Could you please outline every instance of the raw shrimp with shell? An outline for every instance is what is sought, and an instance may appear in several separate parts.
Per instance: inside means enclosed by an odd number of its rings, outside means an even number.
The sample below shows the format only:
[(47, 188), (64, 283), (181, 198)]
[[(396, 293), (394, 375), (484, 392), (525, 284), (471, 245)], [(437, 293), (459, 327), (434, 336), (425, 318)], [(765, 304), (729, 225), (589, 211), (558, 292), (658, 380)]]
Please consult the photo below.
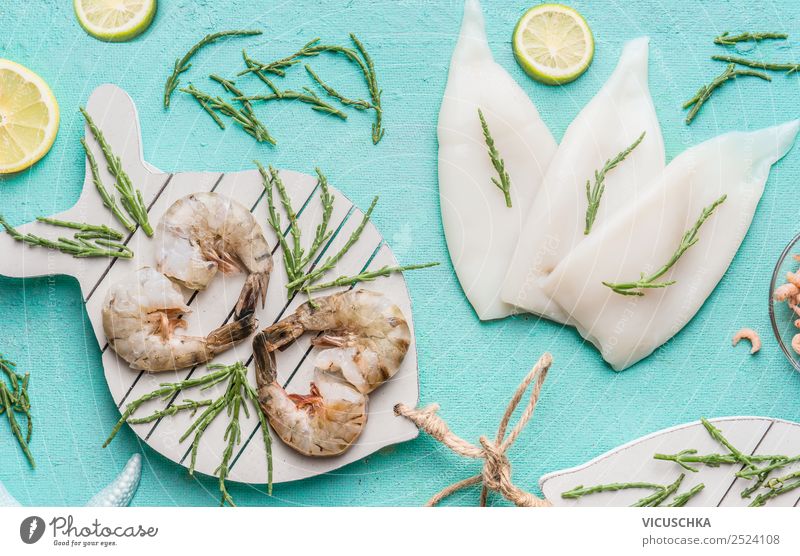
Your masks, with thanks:
[(265, 329), (260, 335), (264, 336), (266, 349), (273, 351), (288, 345), (307, 332), (321, 332), (311, 343), (316, 346), (326, 348), (317, 355), (315, 367), (328, 373), (335, 373), (354, 386), (362, 393), (368, 394), (393, 376), (398, 370), (410, 346), (411, 334), (408, 324), (400, 308), (381, 293), (360, 289), (346, 291), (315, 299), (302, 305), (289, 317)]
[(268, 349), (266, 337), (258, 334), (254, 342), (254, 348), (259, 402), (273, 429), (286, 444), (306, 456), (336, 456), (347, 450), (359, 437), (367, 421), (367, 396), (339, 377), (315, 368), (315, 380), (311, 383), (309, 395), (288, 394), (278, 382), (274, 353)]
[(264, 307), (270, 274), (273, 268), (271, 249), (258, 222), (246, 207), (235, 201), (213, 192), (191, 194), (178, 200), (168, 210), (160, 222), (156, 237), (159, 242), (157, 253), (157, 269), (186, 288), (198, 291), (205, 290), (218, 271), (229, 273), (239, 270), (247, 272), (248, 276), (235, 308), (237, 318), (248, 312), (254, 311), (259, 299)]
[(144, 267), (136, 272), (132, 279), (115, 284), (109, 290), (103, 304), (102, 313), (104, 330), (112, 349), (134, 369), (155, 372), (184, 369), (207, 362), (251, 335), (257, 328), (257, 322), (252, 314), (216, 329), (205, 337), (189, 336), (177, 334), (176, 329), (187, 326), (182, 316), (191, 311), (184, 301), (180, 287), (163, 274), (150, 267)]

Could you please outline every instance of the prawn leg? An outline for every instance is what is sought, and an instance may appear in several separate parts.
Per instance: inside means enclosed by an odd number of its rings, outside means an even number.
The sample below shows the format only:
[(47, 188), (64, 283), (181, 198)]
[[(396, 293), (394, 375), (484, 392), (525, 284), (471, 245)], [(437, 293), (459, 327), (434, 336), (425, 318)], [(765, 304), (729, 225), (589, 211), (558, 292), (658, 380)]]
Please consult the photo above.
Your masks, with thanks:
[(325, 333), (311, 340), (311, 344), (316, 347), (333, 347), (342, 348), (347, 346), (347, 339), (343, 336), (332, 333)]

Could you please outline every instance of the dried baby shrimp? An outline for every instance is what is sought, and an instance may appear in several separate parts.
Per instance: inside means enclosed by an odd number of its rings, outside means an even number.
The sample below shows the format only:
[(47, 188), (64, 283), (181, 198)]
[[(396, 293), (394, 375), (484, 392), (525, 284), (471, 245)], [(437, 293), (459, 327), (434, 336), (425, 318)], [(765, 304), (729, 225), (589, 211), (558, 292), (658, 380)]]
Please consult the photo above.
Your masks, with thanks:
[(248, 276), (237, 303), (235, 313), (237, 318), (255, 310), (259, 298), (263, 307), (273, 263), (270, 247), (260, 226), (250, 211), (239, 203), (216, 193), (211, 192), (191, 194), (175, 202), (168, 210), (160, 222), (156, 238), (159, 243), (157, 258), (157, 269), (187, 288), (196, 291), (205, 290), (218, 271), (229, 273), (239, 270), (247, 272)]
[(734, 347), (743, 339), (747, 339), (751, 344), (751, 349), (750, 353), (753, 354), (757, 353), (761, 348), (761, 340), (757, 332), (749, 328), (743, 328), (735, 334), (732, 340), (732, 344)]
[[(795, 315), (800, 316), (800, 271), (796, 273), (790, 272), (786, 272), (786, 282), (775, 289), (772, 296), (774, 301), (779, 302), (786, 302), (789, 308), (793, 311)], [(800, 356), (800, 333), (794, 335), (791, 344), (793, 350)], [(796, 319), (794, 322), (795, 327), (800, 328), (800, 319)], [(794, 260), (800, 262), (800, 255), (793, 255)]]
[(112, 349), (134, 369), (155, 372), (183, 369), (205, 363), (250, 336), (259, 325), (252, 314), (223, 326), (202, 337), (176, 334), (176, 329), (186, 327), (186, 322), (181, 318), (191, 310), (185, 303), (180, 287), (163, 274), (148, 266), (138, 270), (132, 279), (115, 284), (109, 290), (103, 304), (102, 313), (104, 330)]
[(773, 300), (780, 302), (789, 301), (796, 297), (800, 291), (797, 287), (790, 283), (786, 283), (778, 287), (773, 294)]
[(266, 336), (258, 334), (254, 341), (254, 355), (258, 385), (259, 402), (273, 429), (286, 444), (306, 456), (335, 456), (347, 450), (360, 435), (367, 421), (367, 396), (339, 377), (315, 368), (315, 377), (310, 386), (310, 394), (288, 394), (278, 382), (274, 353), (268, 349)]

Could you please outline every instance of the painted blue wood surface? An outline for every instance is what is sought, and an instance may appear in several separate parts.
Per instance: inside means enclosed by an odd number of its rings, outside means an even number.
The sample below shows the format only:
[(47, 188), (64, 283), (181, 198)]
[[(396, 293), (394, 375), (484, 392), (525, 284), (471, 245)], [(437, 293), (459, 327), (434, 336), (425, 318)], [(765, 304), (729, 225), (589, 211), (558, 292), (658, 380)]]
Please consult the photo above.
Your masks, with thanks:
[[(376, 193), (382, 197), (374, 220), (402, 263), (441, 260), (442, 267), (407, 274), (417, 325), (422, 403), (440, 402), (443, 415), (458, 434), (471, 439), (493, 432), (514, 387), (544, 350), (552, 351), (556, 362), (533, 420), (511, 454), (516, 482), (533, 489), (542, 474), (585, 461), (624, 442), (668, 426), (705, 416), (752, 414), (800, 421), (800, 376), (791, 369), (770, 335), (767, 308), (769, 275), (782, 248), (799, 229), (796, 196), (800, 182), (800, 148), (775, 166), (748, 236), (722, 283), (690, 325), (653, 356), (620, 375), (610, 370), (576, 332), (528, 316), (480, 324), (460, 291), (448, 257), (439, 218), (436, 176), (436, 119), (462, 11), (461, 0), (287, 0), (278, 2), (163, 0), (151, 30), (128, 44), (106, 44), (88, 37), (76, 23), (70, 3), (36, 1), (0, 5), (0, 55), (28, 66), (48, 80), (62, 108), (61, 130), (51, 154), (29, 171), (0, 179), (0, 210), (13, 225), (68, 208), (77, 200), (83, 180), (82, 121), (77, 109), (97, 85), (112, 81), (130, 92), (139, 108), (146, 159), (166, 171), (250, 169), (252, 159), (307, 173), (319, 164), (335, 185), (363, 208)], [(214, 505), (218, 501), (216, 480), (188, 477), (186, 471), (140, 445), (127, 428), (109, 449), (100, 445), (119, 415), (103, 379), (100, 357), (74, 280), (57, 277), (25, 281), (0, 279), (0, 350), (30, 372), (35, 424), (33, 447), (39, 466), (31, 471), (4, 422), (0, 424), (0, 479), (23, 505), (81, 505), (114, 477), (133, 451), (144, 450), (144, 473), (134, 505)], [(722, 31), (785, 31), (795, 40), (763, 47), (757, 56), (781, 61), (800, 60), (800, 27), (800, 3), (768, 1), (756, 9), (751, 2), (577, 1), (570, 3), (585, 15), (598, 41), (595, 60), (585, 76), (564, 87), (547, 87), (530, 81), (514, 62), (509, 42), (511, 30), (531, 1), (483, 0), (494, 57), (525, 87), (557, 138), (610, 74), (624, 41), (644, 34), (651, 37), (650, 83), (670, 159), (689, 146), (728, 130), (758, 128), (798, 117), (799, 77), (775, 74), (772, 84), (745, 78), (720, 89), (689, 128), (679, 105), (723, 68), (709, 57), (724, 50), (711, 42)], [(168, 113), (161, 107), (162, 86), (174, 61), (204, 34), (223, 29), (254, 27), (265, 30), (261, 37), (219, 43), (202, 51), (182, 81), (216, 92), (208, 73), (231, 75), (242, 67), (240, 49), (266, 61), (281, 57), (315, 37), (342, 44), (355, 31), (373, 55), (384, 94), (386, 137), (377, 147), (370, 142), (371, 113), (351, 112), (348, 123), (320, 115), (292, 102), (258, 110), (280, 143), (274, 148), (258, 144), (232, 125), (224, 132), (184, 94), (176, 93)], [(271, 500), (261, 488), (231, 486), (238, 504), (417, 505), (440, 488), (477, 471), (477, 462), (460, 460), (428, 438), (421, 437), (333, 474), (277, 488)], [(333, 85), (356, 96), (366, 94), (361, 76), (337, 59), (310, 61)], [(755, 358), (729, 345), (733, 332), (744, 325), (761, 331), (765, 347)], [(309, 83), (304, 69), (297, 66), (286, 79), (286, 87)], [(454, 496), (453, 503), (474, 504), (478, 491)], [(257, 92), (264, 88), (257, 80), (241, 80), (243, 90)]]

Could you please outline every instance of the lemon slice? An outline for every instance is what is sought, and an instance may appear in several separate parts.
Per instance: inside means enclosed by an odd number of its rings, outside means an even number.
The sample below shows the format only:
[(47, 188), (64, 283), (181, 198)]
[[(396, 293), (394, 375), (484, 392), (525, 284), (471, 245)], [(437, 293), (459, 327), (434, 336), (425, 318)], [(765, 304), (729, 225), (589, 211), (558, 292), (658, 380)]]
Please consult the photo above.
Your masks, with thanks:
[(41, 77), (21, 65), (4, 59), (0, 59), (0, 175), (17, 172), (29, 167), (42, 158), (50, 149), (56, 137), (59, 125), (59, 111), (57, 102), (51, 90)]
[(154, 18), (157, 4), (156, 0), (73, 0), (75, 13), (81, 26), (92, 36), (103, 41), (116, 42), (123, 42), (135, 38), (148, 28)]
[(530, 76), (543, 83), (554, 85), (569, 83), (585, 72), (592, 60), (594, 52), (594, 41), (591, 31), (584, 18), (574, 9), (558, 4), (543, 4), (530, 9), (521, 17), (513, 33), (513, 49), (517, 61)]

